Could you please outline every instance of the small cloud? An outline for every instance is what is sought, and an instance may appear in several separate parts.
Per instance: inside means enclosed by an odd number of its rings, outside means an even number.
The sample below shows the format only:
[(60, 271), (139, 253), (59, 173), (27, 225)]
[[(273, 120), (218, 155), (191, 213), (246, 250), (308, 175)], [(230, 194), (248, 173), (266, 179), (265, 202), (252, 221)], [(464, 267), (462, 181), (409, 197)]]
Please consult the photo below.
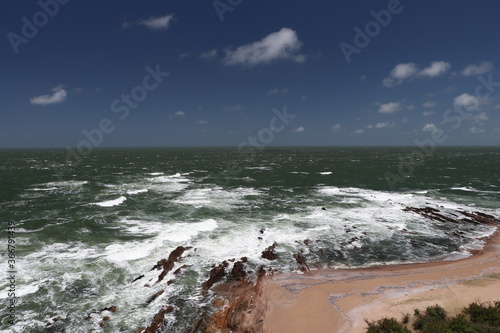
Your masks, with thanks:
[(331, 128), (331, 129), (333, 132), (337, 132), (341, 129), (341, 125), (337, 123), (338, 124), (333, 125)]
[(208, 61), (212, 60), (216, 58), (217, 58), (218, 52), (218, 51), (215, 47), (214, 49), (204, 52), (199, 55), (199, 57)]
[(427, 123), (422, 129), (422, 131), (427, 132), (433, 132), (437, 131), (437, 128), (435, 124), (433, 123)]
[(463, 76), (470, 76), (477, 75), (489, 72), (493, 70), (493, 64), (490, 62), (484, 62), (478, 65), (470, 65), (463, 69), (460, 73)]
[(293, 132), (299, 133), (304, 132), (305, 128), (302, 126), (299, 127), (293, 130)]
[(181, 53), (178, 58), (181, 60), (183, 60), (191, 57), (195, 55), (193, 52), (189, 52), (185, 53)]
[(394, 127), (397, 125), (395, 123), (385, 122), (384, 123), (380, 122), (375, 125), (375, 128), (379, 129), (383, 128)]
[(303, 95), (302, 95), (299, 97), (303, 100), (307, 100), (307, 96)]
[(429, 101), (431, 100), (424, 102), (422, 105), (427, 108), (432, 108), (437, 106), (437, 102), (435, 101)]
[(474, 117), (474, 121), (477, 122), (484, 122), (490, 119), (489, 118), (489, 117), (487, 113), (485, 112), (483, 112)]
[(411, 105), (407, 105), (406, 108), (408, 110), (414, 110), (415, 109), (415, 105), (409, 104)]
[(360, 134), (364, 133), (364, 130), (363, 129), (359, 129), (355, 131), (354, 134)]
[(435, 113), (432, 111), (425, 111), (421, 114), (425, 117), (430, 116)]
[(370, 124), (368, 125), (366, 125), (365, 128), (368, 129), (372, 129), (374, 126)]
[(34, 97), (30, 99), (30, 103), (32, 104), (39, 105), (47, 105), (59, 103), (63, 102), (66, 98), (67, 94), (66, 90), (64, 89), (62, 85), (60, 85), (52, 89), (53, 93), (52, 95), (43, 95)]
[(402, 108), (401, 103), (397, 102), (389, 102), (391, 103), (381, 104), (378, 110), (378, 113), (383, 113), (388, 114), (396, 112), (401, 110)]
[(267, 95), (270, 96), (280, 94), (286, 94), (288, 93), (288, 89), (286, 88), (275, 88), (277, 89), (273, 89), (267, 92)]
[(418, 75), (421, 76), (432, 77), (436, 77), (445, 74), (451, 67), (451, 66), (448, 62), (440, 61), (433, 61), (429, 67), (425, 68), (421, 71), (420, 71)]
[(174, 19), (174, 14), (169, 14), (159, 17), (152, 17), (148, 19), (136, 21), (135, 22), (126, 20), (123, 21), (122, 26), (124, 29), (129, 28), (135, 26), (144, 26), (151, 30), (166, 30)]
[(390, 72), (389, 76), (382, 81), (382, 84), (386, 87), (393, 87), (402, 84), (404, 80), (417, 78), (418, 77), (436, 77), (446, 73), (452, 66), (447, 62), (441, 61), (433, 61), (430, 66), (427, 67), (420, 71), (418, 65), (414, 63), (404, 63), (396, 65), (394, 69)]
[(472, 134), (481, 134), (485, 132), (485, 130), (481, 128), (475, 127), (473, 127), (469, 129), (469, 132)]
[(360, 78), (360, 81), (364, 82), (367, 81), (367, 76), (366, 75), (362, 75)]
[(233, 50), (229, 49), (226, 50), (226, 56), (223, 62), (227, 65), (245, 65), (250, 66), (270, 63), (270, 62), (281, 59), (287, 59), (301, 63), (305, 62), (305, 56), (297, 54), (303, 43), (299, 40), (295, 31), (289, 28), (282, 28), (281, 30), (270, 34), (259, 41), (241, 46)]
[(183, 111), (176, 111), (178, 112), (174, 113), (175, 116), (179, 116), (183, 117), (185, 116), (185, 112)]
[(210, 123), (207, 121), (203, 120), (199, 120), (194, 123), (197, 124), (204, 125)]
[(454, 105), (457, 106), (461, 106), (465, 107), (469, 111), (473, 110), (477, 110), (479, 108), (480, 102), (478, 98), (474, 96), (467, 93), (463, 93), (455, 98), (454, 101)]
[(221, 109), (225, 112), (240, 112), (244, 110), (245, 108), (244, 106), (237, 104), (236, 105), (224, 106)]
[(391, 87), (399, 85), (406, 79), (413, 77), (418, 71), (418, 66), (414, 63), (405, 63), (396, 65), (394, 69), (390, 72), (389, 77), (383, 80), (383, 85), (387, 87)]

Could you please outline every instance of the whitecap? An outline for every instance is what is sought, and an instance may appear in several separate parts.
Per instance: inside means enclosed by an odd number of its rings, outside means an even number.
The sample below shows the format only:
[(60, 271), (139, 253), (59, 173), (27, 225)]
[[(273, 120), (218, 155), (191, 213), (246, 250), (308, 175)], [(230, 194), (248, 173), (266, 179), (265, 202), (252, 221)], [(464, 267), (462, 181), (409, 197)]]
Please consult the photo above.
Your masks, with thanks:
[(93, 204), (103, 207), (111, 207), (116, 206), (122, 204), (125, 200), (126, 202), (127, 198), (123, 196), (120, 197), (116, 199), (95, 203)]

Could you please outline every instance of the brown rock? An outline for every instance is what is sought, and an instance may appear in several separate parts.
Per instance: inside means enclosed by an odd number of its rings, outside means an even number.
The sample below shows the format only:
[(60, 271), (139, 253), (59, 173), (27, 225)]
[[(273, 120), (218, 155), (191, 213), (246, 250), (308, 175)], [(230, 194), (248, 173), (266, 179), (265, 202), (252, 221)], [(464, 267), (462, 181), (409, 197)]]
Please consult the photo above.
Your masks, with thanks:
[(270, 246), (263, 251), (261, 257), (270, 260), (275, 260), (277, 257), (277, 255), (275, 251), (277, 244), (278, 243), (274, 242), (273, 245)]
[(157, 292), (146, 300), (145, 305), (148, 305), (158, 298), (158, 297), (164, 293), (164, 290), (161, 290)]
[(174, 308), (172, 306), (168, 306), (168, 307), (161, 310), (155, 315), (151, 324), (144, 331), (144, 333), (156, 333), (160, 331), (165, 325), (165, 316), (169, 313), (173, 312)]
[(247, 275), (246, 271), (245, 271), (243, 262), (242, 261), (238, 261), (236, 262), (235, 262), (231, 271), (231, 276), (233, 280), (244, 280)]
[(301, 252), (297, 252), (297, 253), (293, 255), (293, 256), (297, 262), (300, 266), (300, 269), (303, 271), (310, 270), (307, 264), (305, 257)]
[(155, 284), (161, 282), (168, 273), (174, 266), (175, 262), (178, 262), (184, 251), (189, 249), (192, 247), (186, 247), (179, 246), (171, 252), (168, 258), (169, 259), (163, 259), (159, 261), (158, 262), (152, 269), (156, 268), (158, 269), (163, 268), (162, 272), (159, 276)]
[(209, 289), (216, 283), (222, 279), (225, 275), (226, 274), (225, 269), (228, 265), (229, 264), (225, 261), (224, 260), (221, 264), (213, 268), (210, 272), (210, 276), (203, 286), (203, 292), (205, 292)]

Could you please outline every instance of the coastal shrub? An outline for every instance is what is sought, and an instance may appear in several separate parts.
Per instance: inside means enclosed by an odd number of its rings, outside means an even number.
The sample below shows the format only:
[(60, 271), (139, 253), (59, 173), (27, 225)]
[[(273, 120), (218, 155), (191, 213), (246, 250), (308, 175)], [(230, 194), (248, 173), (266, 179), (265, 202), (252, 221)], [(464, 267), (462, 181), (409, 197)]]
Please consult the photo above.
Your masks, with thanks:
[(372, 322), (365, 320), (368, 324), (367, 333), (407, 333), (411, 332), (407, 326), (411, 326), (414, 330), (413, 332), (424, 333), (500, 333), (500, 301), (492, 303), (472, 303), (455, 316), (449, 317), (444, 309), (438, 305), (427, 307), (424, 312), (415, 308), (412, 322), (409, 314), (403, 314), (402, 323), (393, 318), (386, 318)]
[(419, 311), (415, 311), (416, 316), (415, 320), (412, 326), (415, 330), (419, 330), (426, 333), (444, 332), (448, 332), (445, 329), (447, 316), (445, 310), (438, 305), (433, 306), (429, 306), (422, 315)]
[(465, 310), (464, 308), (464, 313), (469, 315), (472, 322), (479, 324), (483, 324), (490, 325), (494, 327), (500, 327), (500, 302), (494, 302), (496, 303), (485, 305), (486, 304), (471, 303)]
[(394, 318), (385, 318), (380, 320), (373, 322), (366, 321), (368, 328), (367, 333), (412, 333), (408, 328), (401, 324)]

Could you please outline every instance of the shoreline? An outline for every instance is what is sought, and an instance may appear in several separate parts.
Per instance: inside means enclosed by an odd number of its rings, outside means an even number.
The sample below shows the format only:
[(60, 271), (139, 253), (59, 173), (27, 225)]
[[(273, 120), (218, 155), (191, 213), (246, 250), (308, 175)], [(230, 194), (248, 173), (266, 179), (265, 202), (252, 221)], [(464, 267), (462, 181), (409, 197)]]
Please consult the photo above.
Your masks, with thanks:
[(364, 319), (376, 320), (391, 316), (401, 320), (404, 313), (413, 313), (413, 309), (438, 304), (453, 314), (464, 306), (475, 301), (489, 301), (500, 300), (500, 232), (497, 225), (496, 231), (489, 237), (483, 249), (466, 258), (451, 260), (406, 264), (382, 265), (365, 268), (341, 269), (309, 271), (301, 274), (295, 273), (278, 273), (266, 276), (262, 281), (262, 285), (256, 298), (256, 312), (263, 314), (261, 332), (267, 333), (284, 332), (326, 332), (359, 333), (367, 331)]

